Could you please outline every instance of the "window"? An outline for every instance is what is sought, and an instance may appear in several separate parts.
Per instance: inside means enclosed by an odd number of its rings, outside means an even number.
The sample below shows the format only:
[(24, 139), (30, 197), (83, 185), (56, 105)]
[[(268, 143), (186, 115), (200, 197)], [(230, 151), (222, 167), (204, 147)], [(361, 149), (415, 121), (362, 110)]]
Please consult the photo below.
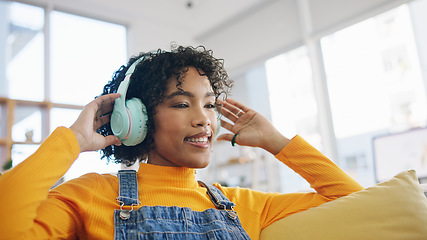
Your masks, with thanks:
[(51, 80), (50, 97), (53, 102), (84, 105), (92, 100), (102, 92), (104, 86), (118, 67), (124, 64), (126, 60), (126, 32), (123, 26), (104, 22), (56, 11), (53, 11), (51, 15), (51, 60), (52, 64), (51, 73)]
[(336, 136), (341, 167), (350, 173), (364, 185), (374, 185), (372, 151), (372, 138), (380, 134), (403, 131), (412, 128), (425, 126), (427, 118), (427, 106), (425, 89), (412, 28), (411, 17), (406, 4), (378, 16), (371, 18), (321, 39), (321, 45), (323, 53), (333, 121)]
[[(316, 76), (316, 79), (324, 79), (327, 86), (327, 95), (322, 88), (313, 90), (313, 80), (306, 45), (266, 61), (266, 66), (273, 123), (287, 136), (292, 136), (297, 133), (303, 136), (309, 142), (320, 150), (327, 139), (322, 137), (319, 130), (318, 110), (313, 91), (327, 96), (331, 110), (329, 117), (332, 130), (327, 137), (334, 140), (330, 145), (336, 148), (338, 159), (334, 159), (344, 170), (365, 187), (375, 185), (373, 139), (384, 134), (397, 133), (419, 127), (427, 127), (427, 112), (426, 81), (423, 77), (425, 63), (420, 63), (426, 53), (425, 39), (426, 33), (423, 26), (427, 1), (418, 1), (400, 6), (384, 13), (368, 19), (326, 36), (307, 36), (316, 42), (315, 47), (322, 51), (323, 63), (319, 67), (325, 76)], [(309, 189), (300, 178), (284, 166), (281, 170), (281, 188), (284, 193)], [(421, 51), (416, 47), (421, 46)]]
[(42, 138), (41, 139), (42, 123), (41, 125), (42, 117), (42, 108), (39, 106), (34, 106), (16, 105), (14, 112), (15, 112), (14, 117), (14, 123), (12, 129), (12, 140), (15, 142), (26, 142), (30, 143), (35, 142), (40, 142)]
[(0, 71), (4, 74), (0, 79), (1, 89), (0, 95), (15, 99), (19, 99), (41, 101), (44, 99), (44, 46), (44, 9), (19, 3), (12, 3), (0, 2), (0, 7), (6, 10), (9, 14), (5, 16), (1, 16), (2, 22), (6, 30), (5, 37), (0, 40), (1, 46), (5, 52), (5, 62), (0, 62), (1, 68), (6, 71)]
[[(272, 121), (279, 131), (286, 136), (291, 137), (299, 134), (319, 150), (323, 149), (319, 129), (318, 110), (314, 92), (312, 75), (310, 63), (306, 47), (299, 48), (271, 59), (266, 62), (266, 70), (270, 101), (272, 117)], [(301, 177), (284, 165), (280, 165), (281, 188), (281, 192), (292, 192), (309, 189), (308, 183)]]
[[(70, 14), (58, 11), (48, 11), (41, 7), (19, 3), (1, 1), (0, 6), (0, 16), (2, 28), (0, 35), (0, 51), (5, 53), (6, 58), (0, 60), (0, 86), (0, 116), (2, 120), (0, 128), (0, 169), (11, 158), (14, 166), (33, 153), (44, 139), (58, 126), (69, 126), (74, 122), (83, 106), (102, 93), (103, 87), (111, 78), (115, 70), (126, 62), (126, 28), (121, 25)], [(81, 154), (64, 178), (67, 179), (79, 176), (89, 171), (101, 172), (111, 172), (120, 168), (115, 164), (107, 165), (100, 160), (100, 154), (95, 152), (90, 154)]]
[(321, 149), (321, 142), (317, 117), (317, 106), (314, 92), (311, 68), (306, 47), (301, 47), (285, 54), (280, 55), (267, 61), (266, 64), (266, 69), (271, 109), (273, 122), (282, 133), (287, 136), (293, 136), (298, 133)]

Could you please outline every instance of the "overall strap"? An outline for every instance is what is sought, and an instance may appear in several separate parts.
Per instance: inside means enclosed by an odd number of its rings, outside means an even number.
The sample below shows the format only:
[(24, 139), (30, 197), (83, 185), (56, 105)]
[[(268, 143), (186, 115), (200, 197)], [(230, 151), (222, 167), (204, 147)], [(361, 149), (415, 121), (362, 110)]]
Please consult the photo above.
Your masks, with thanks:
[(219, 189), (214, 186), (210, 186), (201, 181), (198, 181), (199, 184), (207, 189), (207, 193), (209, 196), (212, 202), (215, 206), (217, 209), (233, 211), (233, 207), (235, 206), (235, 203), (231, 202)]
[(138, 187), (137, 174), (135, 170), (119, 170), (118, 172), (119, 188), (119, 195), (116, 199), (121, 205), (122, 206), (129, 206), (138, 205), (140, 204), (139, 197)]

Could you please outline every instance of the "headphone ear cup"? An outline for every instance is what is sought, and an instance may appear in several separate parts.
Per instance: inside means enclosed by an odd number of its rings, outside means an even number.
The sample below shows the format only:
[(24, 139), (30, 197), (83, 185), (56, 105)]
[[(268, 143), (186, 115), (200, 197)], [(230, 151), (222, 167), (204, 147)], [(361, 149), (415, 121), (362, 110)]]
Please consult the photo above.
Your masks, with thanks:
[(118, 101), (116, 100), (113, 111), (111, 117), (110, 125), (114, 135), (118, 137), (120, 140), (125, 139), (128, 135), (130, 130), (129, 113), (126, 107), (121, 107), (125, 104), (122, 104)]
[(128, 114), (130, 125), (129, 130), (129, 134), (128, 138), (122, 141), (123, 144), (127, 146), (134, 146), (142, 142), (145, 138), (147, 134), (147, 123), (148, 117), (145, 105), (144, 105), (140, 99), (136, 98), (133, 98), (126, 101), (126, 107), (129, 112), (129, 116)]

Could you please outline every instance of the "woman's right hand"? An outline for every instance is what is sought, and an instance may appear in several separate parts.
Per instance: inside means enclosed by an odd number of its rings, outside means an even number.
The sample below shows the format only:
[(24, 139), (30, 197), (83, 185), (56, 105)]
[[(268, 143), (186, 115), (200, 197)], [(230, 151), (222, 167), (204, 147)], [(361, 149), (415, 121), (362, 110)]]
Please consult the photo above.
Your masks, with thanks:
[(74, 133), (77, 139), (78, 143), (80, 147), (80, 152), (89, 151), (94, 151), (102, 149), (112, 144), (117, 145), (121, 145), (120, 139), (113, 135), (110, 135), (105, 137), (95, 131), (110, 121), (111, 114), (106, 114), (112, 112), (114, 105), (114, 101), (121, 95), (117, 93), (112, 94), (104, 95), (97, 98), (85, 106), (78, 118), (73, 124), (70, 128)]

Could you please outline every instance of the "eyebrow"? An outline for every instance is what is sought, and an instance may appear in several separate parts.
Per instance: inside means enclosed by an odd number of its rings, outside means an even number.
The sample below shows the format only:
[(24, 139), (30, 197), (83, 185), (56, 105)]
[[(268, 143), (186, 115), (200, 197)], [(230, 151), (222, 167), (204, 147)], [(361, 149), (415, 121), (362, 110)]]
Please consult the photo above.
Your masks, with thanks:
[[(185, 96), (192, 97), (196, 96), (192, 93), (187, 91), (177, 91), (173, 92), (165, 97), (165, 99), (170, 99), (175, 97), (176, 96)], [(212, 92), (207, 92), (205, 95), (205, 97), (209, 97), (214, 96), (216, 95)]]

